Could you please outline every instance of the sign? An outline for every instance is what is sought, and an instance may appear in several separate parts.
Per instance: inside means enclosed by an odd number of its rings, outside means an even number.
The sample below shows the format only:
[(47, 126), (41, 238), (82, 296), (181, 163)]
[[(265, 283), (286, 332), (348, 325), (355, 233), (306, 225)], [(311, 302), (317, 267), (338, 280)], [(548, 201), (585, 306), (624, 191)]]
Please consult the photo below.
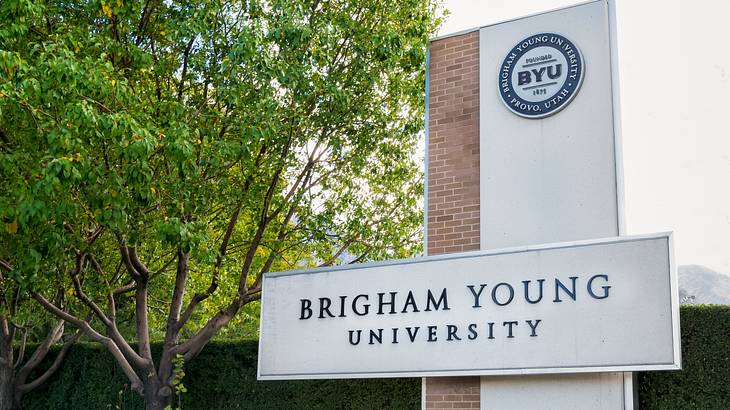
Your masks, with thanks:
[[(481, 250), (544, 243), (584, 240), (625, 235), (624, 222), (620, 105), (617, 53), (615, 0), (591, 1), (480, 28), (480, 125), (480, 234)], [(506, 108), (502, 95), (494, 87), (510, 49), (527, 39), (541, 33), (556, 33), (573, 44), (583, 65), (582, 81), (558, 114), (536, 119), (527, 119)], [(636, 379), (630, 371), (587, 374), (537, 375), (527, 377), (481, 377), (481, 409), (533, 408), (548, 409), (584, 409), (625, 410), (634, 408)], [(652, 343), (678, 345), (676, 337), (673, 341), (652, 339)], [(626, 322), (633, 320), (633, 315), (627, 315)]]
[(531, 374), (678, 369), (680, 364), (677, 281), (671, 257), (671, 234), (658, 234), (649, 236), (616, 238), (468, 253), (320, 269), (266, 274), (263, 290), (258, 379), (284, 379)]
[(555, 33), (538, 33), (530, 36), (517, 43), (506, 56), (501, 66), (498, 81), (502, 101), (514, 113), (527, 118), (543, 118), (556, 113), (569, 104), (580, 88), (584, 73), (583, 59), (578, 48), (567, 38)]
[[(611, 36), (613, 25), (609, 23), (609, 9), (606, 1), (594, 1), (480, 28), (479, 51), (480, 88), (479, 151), (480, 238), (482, 250), (528, 245), (602, 238), (622, 235), (623, 206), (618, 98), (614, 93), (618, 88)], [(505, 108), (505, 101), (496, 87), (513, 51), (516, 55), (511, 66), (516, 87), (520, 71), (530, 69), (530, 84), (535, 84), (538, 78), (531, 70), (541, 66), (521, 67), (527, 64), (556, 60), (550, 63), (571, 64), (571, 59), (582, 62), (574, 73), (576, 78), (582, 78), (579, 84), (573, 83), (568, 65), (560, 68), (561, 77), (552, 80), (581, 87), (568, 94), (571, 100), (562, 99), (559, 114), (528, 120)], [(545, 88), (547, 97), (564, 89), (556, 85)], [(546, 66), (540, 81), (546, 82), (548, 70)], [(555, 65), (549, 74), (556, 75), (558, 70)]]

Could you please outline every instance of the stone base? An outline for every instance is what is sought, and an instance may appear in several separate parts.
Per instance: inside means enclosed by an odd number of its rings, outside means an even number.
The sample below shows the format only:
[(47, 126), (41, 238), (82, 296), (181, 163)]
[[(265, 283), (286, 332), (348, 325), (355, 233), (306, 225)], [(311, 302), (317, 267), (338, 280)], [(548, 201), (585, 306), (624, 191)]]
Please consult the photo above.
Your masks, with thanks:
[(550, 375), (495, 377), (481, 377), (481, 410), (512, 409), (569, 410), (633, 410), (633, 378), (631, 373), (591, 373), (585, 374)]
[(571, 410), (638, 410), (635, 379), (632, 373), (588, 373), (583, 374), (512, 376), (423, 378), (422, 388), (422, 408), (427, 410), (460, 409), (501, 410), (510, 409)]

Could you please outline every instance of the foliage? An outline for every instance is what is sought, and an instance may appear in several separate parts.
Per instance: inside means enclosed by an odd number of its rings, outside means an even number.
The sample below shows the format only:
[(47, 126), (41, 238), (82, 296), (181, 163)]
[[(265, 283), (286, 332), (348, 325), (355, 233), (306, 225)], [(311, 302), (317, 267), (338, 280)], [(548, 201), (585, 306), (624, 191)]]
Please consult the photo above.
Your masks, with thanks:
[(170, 406), (166, 407), (166, 409), (175, 410), (180, 410), (182, 409), (181, 405), (183, 393), (187, 393), (187, 389), (184, 385), (182, 381), (185, 375), (184, 368), (184, 359), (182, 355), (178, 354), (175, 358), (173, 362), (173, 379), (172, 383), (174, 388), (174, 393), (177, 405), (174, 409)]
[(644, 372), (639, 374), (639, 388), (640, 408), (648, 410), (692, 409), (727, 409), (730, 402), (730, 338), (730, 306), (694, 305), (681, 307), (682, 356), (682, 371)]
[[(420, 193), (419, 171), (412, 157), (417, 132), (422, 126), (423, 64), (426, 40), (432, 28), (429, 5), (411, 1), (390, 9), (373, 2), (310, 4), (306, 2), (192, 2), (184, 6), (161, 5), (151, 24), (140, 33), (132, 23), (143, 13), (138, 2), (54, 2), (6, 1), (2, 6), (4, 26), (0, 32), (0, 109), (3, 133), (1, 218), (4, 222), (4, 241), (16, 251), (9, 258), (23, 284), (49, 277), (59, 259), (72, 268), (69, 249), (81, 249), (89, 231), (101, 225), (122, 236), (129, 245), (144, 246), (152, 257), (178, 247), (195, 255), (196, 269), (211, 269), (230, 212), (241, 203), (244, 215), (234, 234), (247, 240), (256, 227), (267, 188), (274, 186), (271, 209), (281, 206), (310, 154), (318, 157), (308, 181), (318, 182), (316, 191), (308, 190), (290, 223), (299, 223), (295, 238), (311, 245), (287, 262), (277, 258), (276, 269), (326, 260), (355, 232), (359, 233), (351, 252), (370, 250), (369, 259), (411, 255), (419, 241), (402, 246), (399, 241), (410, 238), (419, 214), (400, 212), (413, 209)], [(275, 234), (256, 250), (260, 265), (271, 251), (282, 251)], [(288, 206), (274, 217), (272, 236), (283, 223)], [(405, 205), (388, 214), (394, 204)], [(109, 247), (118, 246), (111, 236)]]
[[(420, 379), (370, 379), (348, 380), (284, 381), (256, 381), (257, 340), (244, 341), (211, 342), (198, 358), (187, 367), (185, 378), (190, 387), (183, 397), (182, 408), (186, 410), (209, 409), (225, 410), (230, 409), (274, 410), (285, 409), (420, 409)], [(104, 409), (108, 408), (135, 409), (142, 408), (141, 400), (125, 386), (127, 382), (108, 355), (97, 345), (83, 343), (75, 345), (67, 358), (68, 365), (48, 384), (27, 396), (23, 403), (25, 409)], [(153, 344), (158, 355), (161, 347)]]
[[(183, 2), (104, 0), (53, 1), (7, 0), (0, 3), (0, 202), (0, 259), (8, 276), (53, 314), (82, 329), (87, 337), (106, 345), (136, 389), (157, 409), (171, 400), (173, 358), (182, 353), (186, 364), (231, 322), (255, 319), (265, 271), (409, 256), (420, 253), (422, 173), (414, 155), (423, 119), (424, 60), (427, 41), (439, 23), (435, 1), (193, 0)], [(73, 286), (66, 306), (53, 305), (51, 294)], [(158, 362), (151, 358), (149, 344), (154, 339), (166, 341)], [(88, 323), (77, 312), (93, 310), (96, 322)], [(140, 343), (137, 352), (130, 348), (129, 341)]]
[[(187, 410), (202, 409), (282, 409), (289, 408), (312, 409), (420, 409), (420, 379), (322, 380), (300, 381), (256, 381), (257, 341), (212, 342), (201, 354), (201, 359), (190, 364), (186, 370), (186, 378), (191, 386), (183, 399), (183, 408)], [(725, 410), (730, 402), (730, 390), (727, 383), (730, 375), (730, 306), (702, 306), (695, 305), (681, 307), (682, 349), (683, 371), (643, 372), (639, 374), (639, 396), (641, 409), (682, 409)], [(44, 387), (29, 395), (24, 402), (28, 409), (70, 409), (74, 408), (103, 409), (108, 403), (118, 403), (117, 394), (125, 382), (111, 360), (97, 346), (85, 344), (73, 348), (68, 359), (71, 364)], [(124, 402), (127, 409), (138, 408), (141, 403), (125, 389)], [(114, 375), (110, 383), (99, 383), (98, 380), (109, 380), (109, 375)]]

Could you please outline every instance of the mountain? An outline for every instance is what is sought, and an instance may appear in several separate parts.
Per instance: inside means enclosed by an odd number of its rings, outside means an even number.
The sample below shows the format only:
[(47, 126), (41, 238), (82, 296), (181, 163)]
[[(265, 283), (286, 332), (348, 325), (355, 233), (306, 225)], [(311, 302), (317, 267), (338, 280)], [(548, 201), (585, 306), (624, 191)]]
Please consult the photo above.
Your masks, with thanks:
[(682, 265), (678, 267), (679, 291), (679, 299), (682, 304), (730, 304), (730, 276), (720, 273), (701, 265)]

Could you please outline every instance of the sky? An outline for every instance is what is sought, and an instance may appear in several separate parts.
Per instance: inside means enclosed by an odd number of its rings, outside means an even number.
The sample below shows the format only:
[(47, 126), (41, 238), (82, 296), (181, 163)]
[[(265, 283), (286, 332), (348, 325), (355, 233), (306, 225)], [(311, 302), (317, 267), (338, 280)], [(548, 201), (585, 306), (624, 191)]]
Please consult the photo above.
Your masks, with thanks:
[[(676, 261), (678, 265), (699, 264), (730, 275), (730, 48), (726, 45), (730, 32), (730, 3), (726, 0), (616, 0), (624, 172), (626, 234), (640, 234), (674, 230)], [(451, 12), (438, 35), (443, 35), (574, 4), (581, 1), (548, 0), (444, 0), (444, 6)]]

